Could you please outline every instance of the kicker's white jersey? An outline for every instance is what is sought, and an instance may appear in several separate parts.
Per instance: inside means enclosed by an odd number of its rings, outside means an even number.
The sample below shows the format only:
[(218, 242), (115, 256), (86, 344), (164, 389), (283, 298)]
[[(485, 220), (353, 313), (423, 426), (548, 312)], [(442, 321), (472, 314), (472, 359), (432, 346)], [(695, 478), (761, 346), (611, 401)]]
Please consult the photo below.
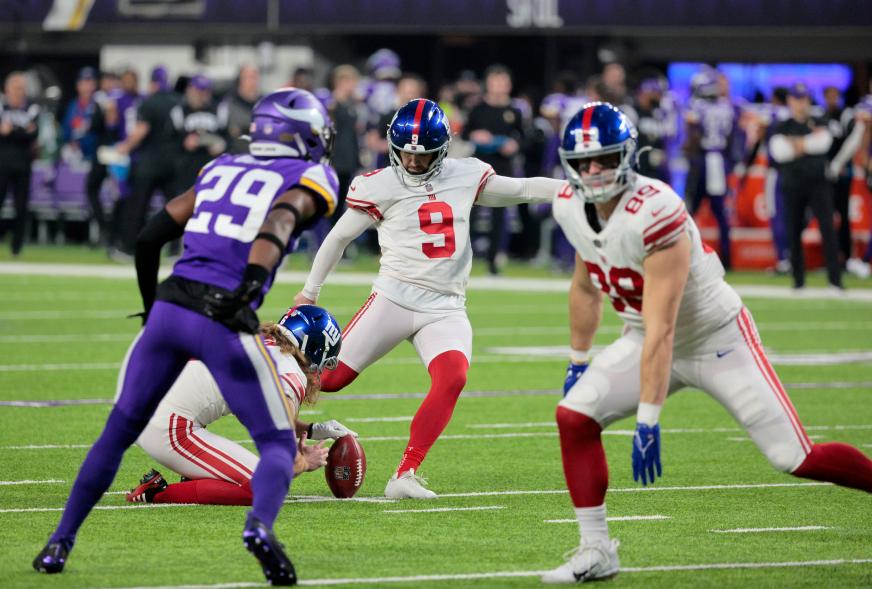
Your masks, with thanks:
[[(609, 296), (615, 309), (628, 327), (645, 332), (641, 311), (644, 281), (643, 262), (648, 254), (677, 240), (684, 232), (691, 238), (691, 259), (689, 275), (678, 313), (674, 346), (678, 348), (696, 343), (734, 319), (742, 308), (741, 298), (724, 280), (724, 269), (715, 252), (703, 244), (697, 227), (687, 211), (684, 203), (669, 185), (653, 178), (637, 175), (633, 184), (622, 196), (614, 212), (598, 233), (590, 226), (584, 201), (568, 185), (554, 198), (553, 215), (584, 262), (593, 283)], [(589, 205), (590, 213), (596, 215), (593, 205)]]
[(350, 186), (346, 201), (349, 207), (365, 212), (375, 220), (381, 248), (380, 272), (373, 287), (399, 304), (424, 311), (428, 308), (439, 310), (463, 307), (472, 261), (470, 238), (470, 212), (490, 176), (495, 175), (491, 166), (475, 158), (444, 159), (442, 170), (422, 187), (406, 186), (392, 168), (386, 168), (356, 177)]
[[(205, 427), (222, 417), (232, 413), (207, 367), (199, 360), (190, 360), (159, 405), (150, 422), (151, 425), (164, 429), (170, 422), (169, 418), (171, 414), (183, 416), (200, 426)], [(263, 338), (276, 365), (285, 394), (297, 413), (305, 393), (307, 381), (305, 375), (294, 358), (283, 354), (270, 338)]]

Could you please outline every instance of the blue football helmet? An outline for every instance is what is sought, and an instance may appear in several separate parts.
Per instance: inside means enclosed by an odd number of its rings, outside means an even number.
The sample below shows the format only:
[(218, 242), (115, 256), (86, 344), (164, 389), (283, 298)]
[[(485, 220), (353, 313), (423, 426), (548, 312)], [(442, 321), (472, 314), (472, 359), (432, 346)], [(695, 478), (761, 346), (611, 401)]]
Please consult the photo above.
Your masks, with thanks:
[[(438, 173), (447, 154), (451, 135), (449, 122), (441, 108), (433, 101), (421, 98), (412, 100), (397, 111), (388, 127), (387, 138), (389, 145), (389, 157), (392, 167), (406, 185), (420, 186), (426, 183)], [(400, 151), (418, 154), (436, 154), (426, 172), (415, 174), (408, 172), (401, 162)]]
[(338, 364), (338, 357), (341, 346), (341, 330), (337, 321), (326, 309), (313, 305), (299, 305), (289, 309), (277, 324), (281, 328), (283, 333), (290, 338), (310, 361), (310, 371), (320, 372), (324, 369), (334, 369)]
[[(588, 203), (605, 202), (622, 193), (633, 180), (634, 174), (632, 168), (637, 142), (637, 130), (625, 114), (609, 103), (593, 102), (585, 105), (569, 121), (564, 129), (559, 154), (562, 166), (569, 182), (580, 196)], [(583, 176), (578, 169), (594, 159), (600, 159), (615, 153), (615, 166), (607, 166), (600, 173)]]

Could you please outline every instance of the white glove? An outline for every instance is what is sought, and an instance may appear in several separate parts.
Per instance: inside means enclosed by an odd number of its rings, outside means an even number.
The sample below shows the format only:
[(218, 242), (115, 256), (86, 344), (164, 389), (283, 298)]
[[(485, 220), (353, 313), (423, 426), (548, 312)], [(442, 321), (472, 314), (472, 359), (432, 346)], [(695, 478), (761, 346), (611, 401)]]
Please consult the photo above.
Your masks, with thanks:
[(313, 423), (311, 429), (311, 434), (310, 439), (315, 440), (322, 440), (330, 438), (337, 439), (346, 435), (351, 435), (356, 438), (359, 437), (357, 433), (349, 429), (334, 419), (320, 423)]

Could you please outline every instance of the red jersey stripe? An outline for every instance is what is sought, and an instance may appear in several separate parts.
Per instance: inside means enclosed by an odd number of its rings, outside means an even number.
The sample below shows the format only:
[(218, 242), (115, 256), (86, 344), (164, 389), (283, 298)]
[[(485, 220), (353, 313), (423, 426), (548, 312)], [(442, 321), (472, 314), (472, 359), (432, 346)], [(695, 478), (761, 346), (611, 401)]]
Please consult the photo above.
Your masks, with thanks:
[(668, 215), (653, 222), (643, 231), (643, 235), (646, 235), (662, 226), (666, 223), (670, 222), (687, 209), (682, 203), (676, 209), (668, 214)]
[(496, 175), (492, 167), (489, 167), (483, 174), (478, 185), (478, 186), (474, 200), (474, 202), (478, 200), (486, 184), (489, 177)]
[(682, 212), (674, 221), (660, 228), (656, 231), (648, 235), (644, 236), (643, 241), (644, 245), (647, 246), (658, 241), (662, 238), (672, 233), (677, 229), (683, 227), (687, 219), (687, 212)]
[(213, 469), (193, 454), (182, 444), (182, 440), (186, 438), (187, 421), (175, 414), (170, 415), (169, 432), (170, 443), (173, 450), (191, 463), (209, 473), (213, 478), (230, 482), (235, 482), (232, 478), (228, 477), (222, 473)]

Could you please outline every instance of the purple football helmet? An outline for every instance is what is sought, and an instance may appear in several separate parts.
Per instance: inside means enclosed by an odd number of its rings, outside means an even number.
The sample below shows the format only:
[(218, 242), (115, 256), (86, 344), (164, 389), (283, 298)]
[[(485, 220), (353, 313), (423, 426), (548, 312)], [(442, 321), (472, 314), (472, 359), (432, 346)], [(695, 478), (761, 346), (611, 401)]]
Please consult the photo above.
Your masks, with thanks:
[(249, 151), (252, 155), (262, 157), (288, 157), (322, 163), (326, 163), (329, 159), (332, 149), (335, 133), (331, 120), (322, 103), (308, 91), (289, 87), (274, 91), (260, 99), (253, 108), (249, 134), (250, 140)]
[(718, 80), (719, 72), (713, 68), (706, 66), (700, 71), (693, 75), (691, 79), (691, 88), (692, 94), (695, 98), (699, 98), (707, 100), (715, 100), (718, 96)]
[(400, 63), (400, 58), (396, 52), (386, 48), (382, 48), (373, 53), (367, 60), (366, 64), (366, 68), (370, 75), (377, 80), (394, 79), (399, 78), (401, 74)]

